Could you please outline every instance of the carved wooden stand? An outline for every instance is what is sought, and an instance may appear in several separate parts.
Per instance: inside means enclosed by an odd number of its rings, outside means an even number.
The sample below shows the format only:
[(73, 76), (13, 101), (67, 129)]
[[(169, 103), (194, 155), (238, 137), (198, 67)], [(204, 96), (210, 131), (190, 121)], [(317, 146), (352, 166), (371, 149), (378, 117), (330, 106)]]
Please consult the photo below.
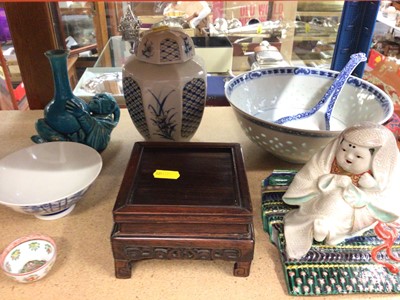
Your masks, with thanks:
[[(132, 263), (145, 259), (185, 259), (208, 260), (218, 259), (235, 262), (233, 274), (237, 276), (248, 276), (254, 251), (254, 236), (252, 220), (252, 211), (247, 182), (240, 145), (220, 143), (163, 143), (141, 142), (135, 144), (113, 212), (114, 216), (114, 226), (111, 236), (111, 241), (115, 264), (115, 273), (117, 278), (130, 278)], [(181, 176), (177, 179), (158, 179), (153, 176), (154, 170), (177, 170)]]

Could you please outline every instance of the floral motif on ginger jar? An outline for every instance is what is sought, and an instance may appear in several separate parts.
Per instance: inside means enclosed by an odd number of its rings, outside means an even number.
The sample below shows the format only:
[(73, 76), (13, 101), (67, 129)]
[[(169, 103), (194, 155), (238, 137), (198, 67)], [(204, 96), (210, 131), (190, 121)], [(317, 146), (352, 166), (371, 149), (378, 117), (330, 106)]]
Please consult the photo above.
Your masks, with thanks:
[(175, 28), (162, 27), (153, 29), (143, 36), (138, 46), (136, 53), (129, 58), (123, 68), (123, 91), (128, 111), (135, 126), (140, 133), (146, 140), (159, 141), (188, 141), (195, 133), (202, 119), (206, 98), (206, 73), (202, 59), (196, 55), (193, 41), (183, 30)]

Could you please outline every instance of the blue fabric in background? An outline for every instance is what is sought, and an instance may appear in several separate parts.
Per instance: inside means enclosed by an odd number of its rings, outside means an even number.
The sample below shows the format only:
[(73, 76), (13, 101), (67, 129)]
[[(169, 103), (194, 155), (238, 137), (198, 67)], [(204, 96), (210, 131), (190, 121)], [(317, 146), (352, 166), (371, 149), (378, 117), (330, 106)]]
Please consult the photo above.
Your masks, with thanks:
[(229, 106), (229, 102), (227, 100), (225, 96), (225, 90), (224, 92), (225, 83), (229, 81), (232, 77), (233, 76), (225, 75), (208, 75), (207, 78), (207, 100), (206, 105), (211, 106)]
[[(371, 45), (374, 30), (376, 22), (376, 18), (379, 11), (380, 1), (345, 1), (342, 12), (340, 25), (333, 56), (331, 68), (332, 70), (341, 71), (349, 60), (351, 55), (358, 52), (363, 52), (368, 56)], [(366, 63), (362, 63), (354, 70), (353, 75), (362, 78)]]

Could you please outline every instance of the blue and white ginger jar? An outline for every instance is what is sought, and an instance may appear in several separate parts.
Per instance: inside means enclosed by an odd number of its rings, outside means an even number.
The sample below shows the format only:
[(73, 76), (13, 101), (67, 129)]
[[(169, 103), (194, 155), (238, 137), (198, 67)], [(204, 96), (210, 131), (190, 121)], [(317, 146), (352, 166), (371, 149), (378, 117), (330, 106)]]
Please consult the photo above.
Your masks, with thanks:
[(206, 98), (206, 73), (202, 59), (195, 54), (195, 47), (191, 38), (182, 29), (165, 27), (159, 27), (150, 30), (142, 37), (135, 54), (129, 58), (123, 68), (123, 91), (127, 107), (134, 124), (139, 132), (146, 140), (155, 141), (189, 141), (195, 133), (202, 119)]

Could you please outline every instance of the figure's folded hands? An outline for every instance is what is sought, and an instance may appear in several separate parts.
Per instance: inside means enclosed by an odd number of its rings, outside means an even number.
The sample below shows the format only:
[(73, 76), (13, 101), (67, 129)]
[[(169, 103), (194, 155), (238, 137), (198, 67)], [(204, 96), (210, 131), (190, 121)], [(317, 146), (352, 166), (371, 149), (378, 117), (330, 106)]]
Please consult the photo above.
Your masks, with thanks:
[(360, 178), (358, 183), (360, 187), (365, 188), (372, 188), (377, 187), (377, 182), (373, 177), (373, 176), (368, 173), (364, 173)]
[(337, 187), (346, 188), (351, 184), (352, 184), (352, 181), (350, 177), (346, 175), (330, 174), (324, 174), (319, 177), (318, 182), (318, 187), (321, 191), (326, 192), (332, 189), (337, 189)]
[(337, 186), (344, 188), (347, 188), (351, 183), (352, 185), (352, 181), (350, 177), (346, 175), (335, 175), (335, 179)]

